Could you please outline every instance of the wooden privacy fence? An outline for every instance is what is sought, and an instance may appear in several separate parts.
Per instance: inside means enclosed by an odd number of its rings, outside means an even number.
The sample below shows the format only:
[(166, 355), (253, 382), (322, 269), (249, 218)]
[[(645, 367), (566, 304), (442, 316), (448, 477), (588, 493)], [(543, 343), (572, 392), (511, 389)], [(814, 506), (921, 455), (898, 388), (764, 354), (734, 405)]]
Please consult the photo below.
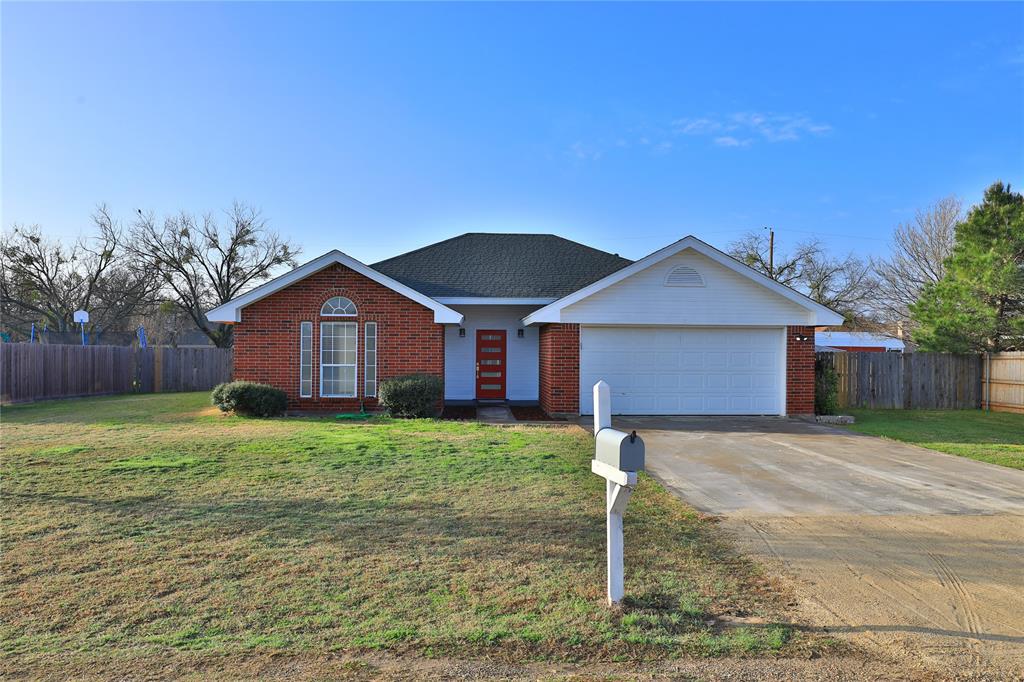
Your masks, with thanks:
[(820, 352), (816, 355), (820, 361), (831, 364), (838, 376), (838, 403), (841, 408), (942, 409), (970, 409), (980, 407), (982, 398), (982, 356), (939, 353), (924, 353)]
[(144, 349), (131, 347), (34, 344), (0, 344), (0, 399), (4, 402), (20, 402), (47, 399), (135, 392), (141, 393), (208, 390), (219, 383), (230, 380), (232, 369), (232, 353), (231, 349), (153, 347)]
[(1024, 413), (1024, 351), (989, 354), (984, 357), (983, 394), (983, 405), (996, 411)]

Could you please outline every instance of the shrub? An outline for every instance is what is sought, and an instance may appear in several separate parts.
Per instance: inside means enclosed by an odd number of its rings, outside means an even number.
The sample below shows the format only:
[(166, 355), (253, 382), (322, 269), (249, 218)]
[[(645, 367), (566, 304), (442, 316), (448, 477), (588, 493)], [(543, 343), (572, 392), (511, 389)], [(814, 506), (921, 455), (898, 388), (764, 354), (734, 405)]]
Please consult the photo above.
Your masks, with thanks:
[(284, 391), (269, 385), (243, 381), (218, 384), (211, 393), (211, 402), (224, 412), (233, 411), (238, 414), (259, 417), (270, 417), (283, 415), (287, 407), (287, 398)]
[(815, 413), (819, 415), (831, 415), (836, 414), (838, 407), (838, 376), (831, 364), (820, 360), (815, 360)]
[(443, 382), (439, 377), (425, 374), (412, 374), (392, 378), (382, 382), (379, 388), (379, 401), (394, 417), (429, 417), (434, 415), (443, 393)]

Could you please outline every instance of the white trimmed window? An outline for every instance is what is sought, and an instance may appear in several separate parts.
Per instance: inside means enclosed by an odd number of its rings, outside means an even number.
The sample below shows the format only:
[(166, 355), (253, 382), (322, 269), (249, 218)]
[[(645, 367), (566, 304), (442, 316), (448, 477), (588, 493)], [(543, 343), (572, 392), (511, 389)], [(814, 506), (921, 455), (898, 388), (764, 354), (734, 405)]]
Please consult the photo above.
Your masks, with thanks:
[(322, 322), (321, 329), (320, 396), (325, 397), (356, 397), (357, 375), (357, 326), (355, 322)]
[(377, 393), (377, 323), (373, 322), (366, 322), (364, 325), (364, 334), (365, 338), (364, 347), (364, 378), (365, 382), (364, 393), (365, 397), (376, 397)]
[(312, 340), (313, 332), (313, 322), (300, 322), (300, 396), (305, 398), (312, 397), (312, 360), (313, 344)]
[(351, 317), (357, 315), (357, 310), (355, 304), (349, 299), (341, 296), (337, 296), (331, 298), (323, 304), (321, 311), (321, 316), (336, 316)]

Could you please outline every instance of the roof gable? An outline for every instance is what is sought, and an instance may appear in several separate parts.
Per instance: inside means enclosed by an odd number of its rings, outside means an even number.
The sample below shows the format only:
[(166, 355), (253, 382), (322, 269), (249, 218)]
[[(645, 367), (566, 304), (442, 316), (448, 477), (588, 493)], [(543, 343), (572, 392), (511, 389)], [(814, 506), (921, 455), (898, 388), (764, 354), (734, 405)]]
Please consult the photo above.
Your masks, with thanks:
[(550, 234), (520, 234), (468, 233), (373, 264), (373, 268), (414, 289), (434, 298), (494, 298), (543, 299), (547, 302), (569, 294), (632, 263), (628, 259)]
[(566, 296), (526, 316), (523, 321), (527, 324), (563, 321), (562, 314), (565, 309), (650, 268), (686, 250), (690, 249), (738, 275), (769, 290), (809, 312), (812, 326), (841, 324), (843, 319), (840, 315), (792, 289), (773, 280), (691, 235), (659, 250), (644, 258)]
[(207, 313), (207, 318), (212, 322), (234, 323), (241, 322), (242, 309), (247, 306), (308, 277), (334, 264), (340, 264), (432, 310), (435, 323), (461, 323), (463, 318), (462, 314), (415, 290), (375, 270), (355, 259), (337, 250), (333, 250), (294, 269), (264, 284), (213, 309)]

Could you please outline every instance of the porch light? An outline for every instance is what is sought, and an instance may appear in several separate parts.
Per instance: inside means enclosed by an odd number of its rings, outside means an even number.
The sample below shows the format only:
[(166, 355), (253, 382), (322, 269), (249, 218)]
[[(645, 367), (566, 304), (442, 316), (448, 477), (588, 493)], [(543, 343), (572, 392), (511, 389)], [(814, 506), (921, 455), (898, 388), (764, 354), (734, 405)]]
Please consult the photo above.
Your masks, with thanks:
[(460, 338), (464, 338), (466, 336), (466, 332), (465, 328), (461, 327), (460, 327), (458, 331), (458, 335)]
[(808, 341), (810, 337), (806, 335), (802, 334), (795, 334), (794, 339), (798, 342), (804, 342)]
[(517, 337), (520, 338), (524, 338), (525, 329), (519, 328), (517, 331)]

